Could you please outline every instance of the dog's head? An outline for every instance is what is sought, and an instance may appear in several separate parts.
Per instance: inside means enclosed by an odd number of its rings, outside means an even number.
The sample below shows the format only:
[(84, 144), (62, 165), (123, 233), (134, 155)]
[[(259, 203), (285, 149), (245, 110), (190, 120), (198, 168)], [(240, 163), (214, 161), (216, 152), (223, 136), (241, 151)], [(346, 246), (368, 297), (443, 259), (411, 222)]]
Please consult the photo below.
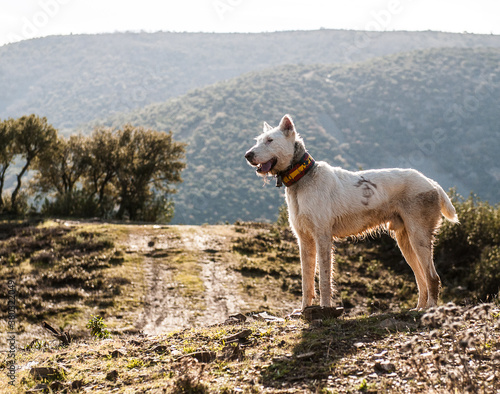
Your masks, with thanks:
[(251, 149), (246, 152), (245, 157), (248, 162), (251, 166), (256, 167), (257, 174), (264, 176), (269, 174), (274, 175), (288, 168), (292, 162), (295, 151), (295, 143), (299, 137), (297, 133), (292, 119), (289, 115), (285, 115), (280, 122), (279, 126), (274, 128), (264, 122), (263, 133), (256, 138), (256, 143)]

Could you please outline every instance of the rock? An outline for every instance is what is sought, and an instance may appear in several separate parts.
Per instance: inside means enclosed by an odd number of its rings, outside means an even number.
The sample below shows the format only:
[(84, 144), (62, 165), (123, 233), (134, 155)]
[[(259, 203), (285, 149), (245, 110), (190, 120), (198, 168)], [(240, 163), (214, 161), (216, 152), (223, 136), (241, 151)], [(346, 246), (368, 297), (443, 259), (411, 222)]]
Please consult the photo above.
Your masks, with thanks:
[(379, 359), (386, 355), (388, 352), (387, 350), (383, 350), (382, 352), (374, 354), (373, 357), (377, 359)]
[(111, 353), (111, 357), (113, 358), (117, 358), (124, 357), (125, 354), (119, 350), (115, 350)]
[(390, 361), (380, 360), (376, 360), (374, 368), (375, 368), (375, 371), (385, 373), (390, 373), (395, 371), (396, 369), (395, 365), (389, 362)]
[(225, 324), (233, 324), (245, 322), (247, 319), (247, 317), (241, 313), (237, 313), (237, 314), (230, 315), (229, 317), (225, 322)]
[(287, 315), (287, 318), (290, 319), (298, 319), (302, 317), (302, 311), (299, 309), (295, 309), (291, 314)]
[(252, 334), (252, 330), (251, 329), (247, 329), (240, 332), (230, 336), (223, 338), (223, 340), (225, 343), (229, 343), (237, 341), (246, 339), (247, 338)]
[(266, 312), (262, 312), (254, 315), (252, 316), (257, 320), (259, 320), (269, 322), (283, 322), (286, 320), (283, 318), (277, 317), (269, 314)]
[(106, 374), (106, 378), (104, 379), (111, 381), (116, 381), (119, 375), (117, 370), (112, 370)]
[(153, 352), (158, 353), (163, 353), (167, 352), (168, 349), (167, 346), (163, 345), (158, 345), (152, 349)]
[(76, 380), (71, 383), (71, 386), (72, 390), (78, 390), (82, 388), (84, 384), (83, 379), (79, 379), (81, 380)]
[(310, 306), (304, 309), (303, 314), (304, 318), (308, 321), (321, 320), (335, 318), (339, 317), (344, 311), (344, 308), (340, 307), (339, 308), (333, 307)]
[(52, 392), (56, 392), (64, 389), (65, 385), (62, 382), (58, 381), (53, 381), (50, 385), (49, 387)]
[(61, 370), (57, 368), (49, 367), (35, 367), (31, 368), (30, 373), (35, 379), (51, 379), (51, 380), (55, 379), (61, 374)]
[(214, 361), (216, 358), (216, 353), (212, 351), (198, 351), (200, 352), (195, 352), (187, 354), (179, 358), (179, 360), (182, 359), (186, 358), (191, 357), (202, 363), (208, 363)]

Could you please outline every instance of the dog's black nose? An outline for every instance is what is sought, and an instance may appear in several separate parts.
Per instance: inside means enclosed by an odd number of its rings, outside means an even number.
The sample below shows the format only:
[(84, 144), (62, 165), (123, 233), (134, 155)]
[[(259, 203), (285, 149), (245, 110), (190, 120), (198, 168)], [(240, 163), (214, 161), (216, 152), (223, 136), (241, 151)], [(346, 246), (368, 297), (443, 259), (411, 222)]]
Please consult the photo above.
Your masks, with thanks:
[(253, 151), (248, 151), (247, 153), (246, 151), (245, 157), (247, 160), (247, 161), (251, 162), (253, 159), (255, 155)]

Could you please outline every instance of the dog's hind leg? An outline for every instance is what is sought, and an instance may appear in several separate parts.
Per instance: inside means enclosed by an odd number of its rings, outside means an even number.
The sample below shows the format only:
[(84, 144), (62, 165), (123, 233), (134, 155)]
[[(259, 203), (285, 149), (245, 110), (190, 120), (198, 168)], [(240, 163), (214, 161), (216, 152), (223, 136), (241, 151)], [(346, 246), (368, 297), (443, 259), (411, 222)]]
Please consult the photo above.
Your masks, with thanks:
[(419, 295), (416, 309), (420, 309), (425, 308), (428, 302), (428, 290), (425, 272), (424, 271), (417, 255), (413, 248), (406, 228), (402, 228), (395, 232), (396, 239), (399, 247), (406, 261), (413, 270), (417, 283)]
[(316, 267), (316, 246), (313, 238), (308, 233), (297, 233), (299, 243), (302, 277), (302, 310), (311, 305), (315, 296), (315, 281), (314, 283)]
[(331, 307), (332, 301), (332, 239), (331, 235), (321, 235), (316, 240), (316, 246), (319, 266), (320, 288), (320, 306), (325, 307)]
[(420, 266), (424, 273), (427, 286), (427, 301), (424, 307), (427, 308), (436, 306), (441, 285), (440, 278), (435, 268), (433, 260), (433, 239), (434, 225), (432, 229), (425, 229), (421, 228), (415, 231), (410, 231), (410, 242), (417, 255)]

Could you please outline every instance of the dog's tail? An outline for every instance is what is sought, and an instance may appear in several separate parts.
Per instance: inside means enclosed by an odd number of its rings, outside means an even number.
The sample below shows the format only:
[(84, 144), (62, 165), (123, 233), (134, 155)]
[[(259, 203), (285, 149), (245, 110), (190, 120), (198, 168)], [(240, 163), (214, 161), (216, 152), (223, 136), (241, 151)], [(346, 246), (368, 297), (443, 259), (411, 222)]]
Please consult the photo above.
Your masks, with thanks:
[(445, 217), (448, 220), (453, 223), (459, 223), (459, 220), (454, 207), (450, 199), (441, 186), (436, 183), (436, 186), (439, 193), (440, 199), (441, 212)]

